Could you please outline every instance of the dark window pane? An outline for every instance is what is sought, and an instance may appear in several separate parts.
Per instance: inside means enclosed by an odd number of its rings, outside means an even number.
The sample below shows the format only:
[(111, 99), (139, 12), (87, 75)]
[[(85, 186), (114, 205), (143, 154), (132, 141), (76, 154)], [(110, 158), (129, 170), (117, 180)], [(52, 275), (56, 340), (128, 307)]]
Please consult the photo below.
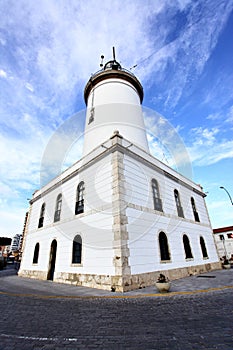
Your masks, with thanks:
[(203, 238), (204, 237), (200, 237), (200, 243), (202, 251), (203, 258), (208, 258), (208, 256), (206, 248), (205, 242)]
[(37, 264), (38, 263), (39, 251), (39, 243), (37, 243), (34, 250), (33, 263), (33, 264)]
[(77, 187), (76, 206), (75, 204), (75, 215), (79, 214), (84, 212), (84, 183), (82, 180), (82, 183), (81, 181)]
[(80, 236), (78, 236), (80, 235), (76, 236), (73, 242), (73, 250), (72, 259), (72, 263), (76, 264), (80, 264), (81, 263), (82, 247), (82, 240)]
[(170, 256), (168, 246), (167, 237), (165, 233), (163, 232), (162, 232), (159, 234), (159, 238), (160, 252), (162, 262), (164, 260), (170, 260)]
[(186, 234), (185, 236), (184, 234), (183, 239), (183, 241), (185, 253), (185, 258), (188, 259), (193, 258), (193, 256), (191, 250), (189, 239)]
[(154, 205), (154, 209), (159, 211), (163, 211), (162, 206), (162, 200), (160, 198), (158, 183), (155, 179), (152, 179), (152, 187), (153, 197)]
[(54, 222), (56, 222), (60, 220), (60, 216), (61, 210), (56, 210), (55, 213), (54, 218)]
[(198, 222), (200, 222), (198, 213), (196, 209), (195, 202), (193, 197), (191, 197), (191, 203), (193, 211), (195, 221)]

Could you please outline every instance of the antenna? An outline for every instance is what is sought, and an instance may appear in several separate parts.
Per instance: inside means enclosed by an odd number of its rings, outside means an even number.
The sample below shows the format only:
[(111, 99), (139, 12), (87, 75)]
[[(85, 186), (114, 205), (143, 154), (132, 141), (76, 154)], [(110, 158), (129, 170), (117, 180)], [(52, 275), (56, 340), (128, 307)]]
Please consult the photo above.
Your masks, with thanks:
[(116, 60), (115, 57), (115, 47), (113, 47), (113, 60), (115, 61)]
[(100, 67), (103, 67), (103, 63), (104, 55), (101, 55), (101, 60)]
[(136, 64), (129, 69), (131, 70), (137, 67), (137, 64)]

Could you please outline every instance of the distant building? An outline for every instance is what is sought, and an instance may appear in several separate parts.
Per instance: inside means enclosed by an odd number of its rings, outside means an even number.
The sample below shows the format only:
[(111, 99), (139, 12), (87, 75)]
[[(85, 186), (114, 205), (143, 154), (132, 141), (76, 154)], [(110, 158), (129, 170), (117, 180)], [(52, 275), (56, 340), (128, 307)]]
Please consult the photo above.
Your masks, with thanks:
[(6, 264), (7, 258), (10, 252), (11, 243), (12, 239), (7, 237), (0, 237), (0, 268), (3, 268)]
[(115, 59), (105, 64), (104, 68), (92, 76), (85, 87), (84, 96), (87, 106), (83, 156), (80, 160), (42, 188), (35, 192), (31, 201), (25, 229), (22, 260), (19, 273), (20, 276), (49, 280), (116, 291), (126, 291), (151, 285), (156, 281), (158, 274), (162, 272), (172, 279), (220, 268), (219, 260), (205, 203), (205, 196), (201, 187), (161, 162), (150, 154), (149, 150), (141, 105), (143, 98), (143, 89), (137, 78), (130, 72), (123, 69)]
[(213, 229), (214, 236), (217, 247), (218, 254), (220, 258), (224, 256), (225, 256), (228, 258), (230, 258), (233, 253), (233, 226), (227, 226), (229, 227), (224, 227)]
[(21, 234), (17, 234), (12, 238), (11, 249), (10, 247), (11, 252), (14, 252), (19, 251), (21, 243), (22, 243), (22, 236)]

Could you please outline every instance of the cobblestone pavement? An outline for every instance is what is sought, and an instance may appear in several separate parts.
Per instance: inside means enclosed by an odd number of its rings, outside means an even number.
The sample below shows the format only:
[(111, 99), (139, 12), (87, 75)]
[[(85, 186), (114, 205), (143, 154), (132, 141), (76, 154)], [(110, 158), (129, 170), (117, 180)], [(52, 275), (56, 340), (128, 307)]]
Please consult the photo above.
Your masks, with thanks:
[[(233, 283), (233, 269), (226, 271), (222, 270), (199, 277), (195, 276), (175, 281), (178, 290), (167, 295), (149, 294), (141, 290), (136, 294), (125, 293), (123, 297), (114, 293), (94, 295), (87, 295), (81, 287), (79, 294), (74, 295), (74, 286), (56, 284), (51, 282), (22, 279), (16, 276), (0, 276), (0, 306), (1, 310), (0, 325), (0, 349), (8, 350), (17, 349), (147, 349), (180, 349), (184, 350), (195, 349), (210, 349), (233, 350), (233, 331), (232, 322), (233, 316), (232, 289), (229, 282)], [(194, 292), (190, 290), (183, 294), (182, 290), (189, 289), (192, 284)], [(218, 287), (215, 291), (212, 286), (214, 280)], [(194, 287), (196, 282), (202, 288)], [(55, 292), (51, 294), (54, 286)], [(96, 289), (93, 293), (97, 293)], [(114, 298), (110, 297), (114, 294)]]

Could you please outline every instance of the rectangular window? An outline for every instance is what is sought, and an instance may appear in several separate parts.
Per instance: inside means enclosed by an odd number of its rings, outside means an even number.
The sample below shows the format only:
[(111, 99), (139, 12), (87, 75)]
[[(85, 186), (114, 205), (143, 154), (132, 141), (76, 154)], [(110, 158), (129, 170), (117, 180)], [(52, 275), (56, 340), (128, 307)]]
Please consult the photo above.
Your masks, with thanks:
[(159, 211), (163, 211), (162, 206), (162, 200), (159, 198), (154, 197), (154, 209)]
[(56, 222), (60, 220), (60, 216), (61, 210), (56, 210), (55, 213), (54, 218), (54, 222)]

